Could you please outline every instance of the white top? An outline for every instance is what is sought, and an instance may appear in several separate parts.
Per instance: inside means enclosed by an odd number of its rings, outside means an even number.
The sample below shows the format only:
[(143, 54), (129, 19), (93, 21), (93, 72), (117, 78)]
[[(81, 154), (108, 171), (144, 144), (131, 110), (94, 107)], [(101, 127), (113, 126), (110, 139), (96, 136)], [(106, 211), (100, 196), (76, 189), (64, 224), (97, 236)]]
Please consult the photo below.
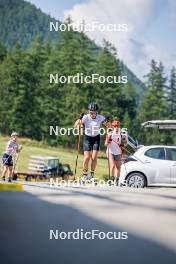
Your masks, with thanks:
[(121, 134), (121, 130), (117, 131), (117, 132), (113, 130), (113, 131), (108, 133), (108, 136), (111, 136), (112, 141), (108, 144), (107, 151), (108, 154), (108, 150), (109, 148), (109, 153), (113, 154), (114, 155), (120, 155), (121, 153), (120, 145), (121, 143), (122, 138)]
[(85, 127), (85, 135), (87, 135), (93, 137), (94, 137), (100, 134), (100, 130), (99, 132), (102, 123), (105, 121), (105, 117), (101, 115), (97, 114), (95, 119), (92, 119), (90, 115), (88, 114), (86, 115), (84, 115), (82, 120)]
[(13, 155), (14, 153), (14, 147), (18, 152), (19, 148), (19, 144), (15, 141), (11, 140), (9, 140), (7, 144), (5, 153), (9, 155)]

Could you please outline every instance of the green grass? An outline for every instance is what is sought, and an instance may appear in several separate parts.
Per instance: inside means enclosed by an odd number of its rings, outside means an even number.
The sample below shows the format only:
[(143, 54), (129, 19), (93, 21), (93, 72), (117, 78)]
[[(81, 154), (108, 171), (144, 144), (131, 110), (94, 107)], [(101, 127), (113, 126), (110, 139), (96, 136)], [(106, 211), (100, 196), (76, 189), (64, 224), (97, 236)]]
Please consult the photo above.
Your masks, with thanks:
[[(61, 163), (66, 163), (70, 165), (73, 172), (74, 172), (75, 168), (75, 162), (77, 153), (76, 150), (72, 149), (67, 149), (60, 147), (52, 147), (36, 141), (26, 138), (22, 138), (18, 141), (23, 147), (19, 157), (18, 163), (16, 169), (18, 171), (24, 172), (27, 171), (29, 159), (31, 155), (56, 156), (58, 157)], [(107, 178), (108, 172), (108, 164), (106, 159), (104, 158), (98, 158), (97, 166), (96, 171), (96, 177), (101, 178)], [(6, 144), (9, 139), (8, 137), (4, 137), (0, 136), (0, 151), (1, 153), (5, 150)], [(82, 168), (83, 156), (81, 153), (78, 160), (77, 175), (77, 176), (81, 176)], [(105, 157), (105, 153), (101, 152), (100, 155), (101, 157)]]

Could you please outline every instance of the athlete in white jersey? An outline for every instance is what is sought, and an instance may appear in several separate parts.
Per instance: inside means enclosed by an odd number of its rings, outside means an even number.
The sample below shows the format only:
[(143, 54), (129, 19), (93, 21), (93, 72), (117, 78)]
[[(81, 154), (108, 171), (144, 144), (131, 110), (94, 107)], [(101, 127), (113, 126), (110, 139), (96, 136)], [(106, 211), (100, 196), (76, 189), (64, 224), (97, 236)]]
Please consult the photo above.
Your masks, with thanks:
[[(110, 119), (99, 114), (98, 113), (99, 106), (95, 103), (90, 103), (88, 107), (89, 111), (89, 113), (88, 114), (84, 114), (82, 113), (79, 120), (76, 121), (75, 126), (76, 127), (78, 127), (80, 123), (80, 119), (81, 120), (81, 126), (82, 124), (84, 128), (83, 147), (84, 152), (83, 169), (83, 177), (90, 179), (94, 177), (94, 172), (96, 167), (98, 154), (100, 146), (100, 128), (102, 124), (108, 124)], [(89, 161), (91, 158), (91, 165), (90, 176), (87, 177)]]

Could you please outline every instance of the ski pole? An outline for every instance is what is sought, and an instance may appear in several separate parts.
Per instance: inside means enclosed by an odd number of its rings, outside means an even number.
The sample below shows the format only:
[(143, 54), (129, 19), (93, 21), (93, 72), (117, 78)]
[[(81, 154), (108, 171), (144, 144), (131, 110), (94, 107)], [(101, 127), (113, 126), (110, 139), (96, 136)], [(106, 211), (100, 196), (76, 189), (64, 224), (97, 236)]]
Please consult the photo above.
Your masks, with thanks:
[(77, 170), (78, 160), (80, 149), (80, 145), (81, 133), (80, 129), (81, 131), (81, 118), (79, 121), (79, 133), (77, 143), (77, 153), (75, 165), (75, 169), (74, 180), (76, 177)]
[(13, 150), (9, 156), (7, 157), (9, 158), (4, 159), (6, 160), (1, 161), (1, 165), (4, 166), (4, 165), (8, 160), (10, 157), (11, 155), (12, 157), (13, 153), (15, 150), (13, 148)]
[(20, 152), (22, 149), (22, 145), (20, 145), (20, 146), (17, 153), (15, 154), (17, 154), (15, 159), (14, 157), (14, 161), (12, 173), (12, 178), (13, 178), (16, 166), (19, 158)]
[(110, 164), (109, 157), (110, 159), (109, 150), (109, 144), (111, 143), (108, 143), (108, 164), (109, 178), (110, 181)]
[(15, 160), (14, 163), (12, 173), (12, 180), (14, 175), (15, 170), (19, 157), (19, 153), (17, 153), (17, 157), (13, 160)]
[(110, 147), (110, 142), (108, 142), (109, 138), (108, 140), (108, 129), (111, 128), (110, 114), (108, 112), (106, 115), (106, 124), (105, 125), (107, 129), (106, 137), (107, 139), (107, 146), (108, 154), (107, 152), (108, 156), (108, 170), (109, 176), (108, 174), (109, 181), (111, 176), (110, 173), (111, 175), (110, 168), (110, 159), (109, 161), (110, 155), (109, 149)]
[[(121, 148), (127, 152), (135, 158), (140, 162), (143, 164), (145, 164), (145, 163), (133, 154), (124, 147), (122, 145)], [(117, 142), (113, 140), (114, 144), (115, 142), (120, 148), (120, 146)]]

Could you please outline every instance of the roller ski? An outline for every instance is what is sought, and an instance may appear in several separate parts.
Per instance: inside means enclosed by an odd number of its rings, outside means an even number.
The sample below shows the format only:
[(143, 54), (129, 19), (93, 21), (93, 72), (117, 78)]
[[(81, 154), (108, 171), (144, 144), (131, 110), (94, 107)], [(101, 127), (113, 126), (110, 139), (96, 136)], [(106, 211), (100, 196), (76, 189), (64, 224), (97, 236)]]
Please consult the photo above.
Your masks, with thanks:
[(83, 172), (83, 174), (81, 178), (81, 183), (86, 184), (86, 183), (90, 184), (94, 183), (92, 184), (97, 185), (97, 180), (98, 179), (94, 178), (94, 172), (91, 171), (89, 176), (88, 174), (87, 176), (87, 173)]

